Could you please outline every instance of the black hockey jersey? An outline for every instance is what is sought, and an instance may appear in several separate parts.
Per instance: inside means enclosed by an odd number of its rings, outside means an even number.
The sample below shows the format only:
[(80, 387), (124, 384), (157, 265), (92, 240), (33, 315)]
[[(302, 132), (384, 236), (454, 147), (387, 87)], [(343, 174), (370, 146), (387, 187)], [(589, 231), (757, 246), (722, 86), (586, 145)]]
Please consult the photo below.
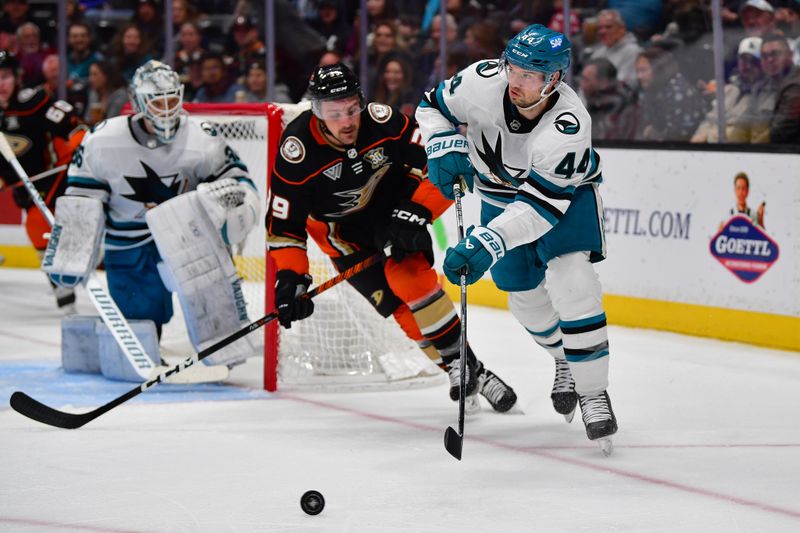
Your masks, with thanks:
[(387, 225), (394, 208), (401, 202), (411, 200), (427, 207), (435, 218), (450, 205), (427, 180), (427, 161), (420, 134), (415, 121), (390, 106), (372, 103), (361, 113), (361, 123), (356, 144), (341, 149), (328, 143), (321, 129), (322, 123), (309, 111), (304, 112), (288, 125), (282, 137), (271, 178), (269, 207), (267, 216), (268, 240), (271, 255), (278, 262), (278, 269), (289, 268), (303, 273), (307, 238), (310, 233), (326, 254), (336, 257), (375, 247), (378, 231)]
[[(43, 88), (21, 89), (14, 94), (5, 110), (0, 109), (0, 129), (5, 135), (21, 165), (28, 175), (32, 177), (50, 168), (60, 159), (65, 159), (59, 152), (72, 147), (68, 142), (59, 143), (61, 147), (55, 147), (53, 143), (55, 137), (67, 142), (73, 131), (79, 126), (80, 120), (69, 103), (59, 100), (54, 100)], [(39, 191), (47, 193), (48, 200), (53, 198), (61, 193), (65, 187), (61, 173), (36, 181), (35, 185)], [(0, 157), (0, 177), (8, 186), (19, 181), (19, 177), (8, 162)], [(16, 187), (13, 192), (16, 203), (22, 208), (29, 206), (31, 201), (26, 189), (22, 187)], [(55, 184), (60, 191), (51, 190)]]

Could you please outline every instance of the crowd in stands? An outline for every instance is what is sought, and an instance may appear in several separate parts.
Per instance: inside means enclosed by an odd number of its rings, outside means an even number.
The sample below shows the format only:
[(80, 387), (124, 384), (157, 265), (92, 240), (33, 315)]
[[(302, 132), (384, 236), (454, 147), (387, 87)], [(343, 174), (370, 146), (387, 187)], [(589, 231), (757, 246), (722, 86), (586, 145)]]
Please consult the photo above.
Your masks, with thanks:
[[(572, 82), (593, 117), (593, 136), (599, 140), (681, 141), (699, 143), (719, 142), (717, 120), (723, 106), (726, 142), (800, 144), (800, 0), (722, 0), (725, 82), (722, 106), (717, 102), (710, 0), (573, 0), (567, 22), (561, 0), (445, 0), (447, 14), (441, 21), (438, 0), (366, 0), (367, 40), (361, 47), (359, 0), (275, 0), (277, 72), (272, 102), (297, 102), (303, 98), (308, 77), (316, 65), (344, 61), (358, 71), (363, 53), (367, 59), (368, 99), (393, 105), (412, 115), (422, 93), (441, 80), (439, 45), (442, 31), (447, 43), (447, 77), (477, 60), (499, 57), (507, 39), (530, 23), (540, 23), (563, 32), (568, 24), (573, 44)], [(171, 0), (175, 57), (164, 58), (166, 48), (162, 0), (68, 0), (67, 96), (90, 124), (119, 113), (126, 100), (126, 86), (136, 68), (151, 58), (162, 58), (175, 66), (185, 83), (185, 102), (259, 102), (267, 100), (263, 0)], [(59, 88), (55, 2), (46, 0), (4, 0), (0, 26), (0, 49), (14, 51), (20, 59), (25, 86), (43, 85), (56, 92)]]

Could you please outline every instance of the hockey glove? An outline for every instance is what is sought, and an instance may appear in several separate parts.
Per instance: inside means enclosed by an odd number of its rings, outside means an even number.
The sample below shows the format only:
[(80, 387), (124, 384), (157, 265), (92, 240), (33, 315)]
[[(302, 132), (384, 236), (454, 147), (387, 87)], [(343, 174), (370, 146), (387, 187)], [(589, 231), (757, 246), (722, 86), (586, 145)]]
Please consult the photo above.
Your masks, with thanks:
[(302, 275), (290, 270), (279, 270), (276, 275), (275, 305), (278, 311), (280, 324), (285, 328), (290, 328), (292, 321), (302, 320), (310, 316), (314, 310), (314, 301), (308, 298), (298, 298), (305, 293), (313, 280), (308, 274)]
[(490, 228), (482, 226), (468, 228), (468, 235), (453, 248), (448, 248), (443, 265), (443, 271), (448, 280), (456, 285), (460, 284), (461, 269), (466, 267), (466, 283), (471, 284), (477, 281), (500, 259), (506, 254), (506, 246), (501, 236)]
[(418, 252), (422, 252), (430, 264), (433, 265), (433, 249), (432, 240), (428, 228), (432, 216), (430, 210), (419, 204), (410, 201), (406, 201), (401, 203), (393, 210), (387, 232), (387, 237), (391, 244), (391, 255), (397, 262), (401, 261), (408, 255)]
[(428, 159), (428, 178), (440, 191), (448, 199), (454, 199), (453, 192), (453, 184), (462, 178), (468, 190), (472, 192), (475, 171), (469, 159), (468, 152), (468, 143), (466, 138), (455, 131), (450, 131), (437, 134), (431, 137), (426, 144), (426, 152)]
[(244, 240), (248, 232), (256, 225), (260, 210), (257, 192), (249, 185), (232, 178), (223, 178), (212, 182), (205, 182), (198, 185), (197, 190), (202, 203), (213, 222), (220, 230), (225, 245), (235, 244)]

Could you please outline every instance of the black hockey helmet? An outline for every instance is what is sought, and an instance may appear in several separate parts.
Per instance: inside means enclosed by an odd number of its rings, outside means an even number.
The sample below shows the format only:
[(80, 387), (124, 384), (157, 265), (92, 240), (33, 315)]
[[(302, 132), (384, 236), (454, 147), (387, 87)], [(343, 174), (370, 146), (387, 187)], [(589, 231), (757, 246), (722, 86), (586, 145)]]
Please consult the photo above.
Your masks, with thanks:
[(15, 76), (17, 75), (20, 67), (19, 59), (11, 52), (6, 50), (0, 50), (0, 69), (8, 69), (12, 70)]
[(321, 101), (340, 100), (352, 96), (358, 96), (361, 111), (366, 105), (366, 100), (359, 81), (354, 72), (341, 62), (331, 65), (321, 66), (316, 69), (309, 82), (308, 91), (311, 97), (313, 113), (319, 118), (324, 119), (321, 113)]

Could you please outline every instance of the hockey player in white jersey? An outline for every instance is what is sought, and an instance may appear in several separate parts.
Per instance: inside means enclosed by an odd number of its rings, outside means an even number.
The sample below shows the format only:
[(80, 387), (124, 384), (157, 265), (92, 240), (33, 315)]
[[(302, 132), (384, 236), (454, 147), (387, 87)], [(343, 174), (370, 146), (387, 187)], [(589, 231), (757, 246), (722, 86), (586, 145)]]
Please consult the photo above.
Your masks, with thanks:
[[(468, 269), (467, 283), (474, 283), (489, 270), (497, 287), (509, 293), (509, 309), (535, 340), (556, 359), (556, 375), (552, 393), (553, 407), (570, 421), (579, 402), (588, 438), (598, 441), (606, 454), (611, 450), (610, 436), (618, 430), (607, 391), (609, 351), (600, 282), (592, 264), (605, 258), (605, 244), (601, 201), (597, 188), (602, 179), (599, 157), (592, 147), (590, 116), (574, 91), (562, 82), (570, 62), (570, 42), (564, 35), (540, 25), (531, 25), (511, 39), (500, 60), (486, 60), (473, 64), (428, 92), (415, 113), (427, 145), (429, 179), (447, 196), (453, 198), (453, 184), (460, 179), (481, 198), (481, 224), (446, 254), (443, 268), (447, 278), (458, 285), (461, 267)], [(466, 137), (458, 131), (465, 124)]]
[[(157, 61), (150, 61), (137, 70), (129, 90), (135, 115), (114, 117), (96, 125), (76, 151), (68, 171), (67, 196), (89, 197), (101, 203), (105, 214), (104, 263), (111, 295), (126, 318), (152, 320), (160, 336), (162, 327), (173, 315), (171, 290), (178, 294), (193, 344), (198, 351), (247, 323), (238, 279), (227, 246), (241, 241), (258, 220), (260, 208), (256, 189), (244, 164), (211, 124), (187, 115), (182, 108), (183, 87), (176, 73), (167, 65)], [(236, 355), (214, 354), (209, 362), (234, 364), (243, 360), (242, 349)], [(87, 261), (87, 269), (94, 269), (93, 258)], [(74, 278), (61, 282), (75, 284)]]

